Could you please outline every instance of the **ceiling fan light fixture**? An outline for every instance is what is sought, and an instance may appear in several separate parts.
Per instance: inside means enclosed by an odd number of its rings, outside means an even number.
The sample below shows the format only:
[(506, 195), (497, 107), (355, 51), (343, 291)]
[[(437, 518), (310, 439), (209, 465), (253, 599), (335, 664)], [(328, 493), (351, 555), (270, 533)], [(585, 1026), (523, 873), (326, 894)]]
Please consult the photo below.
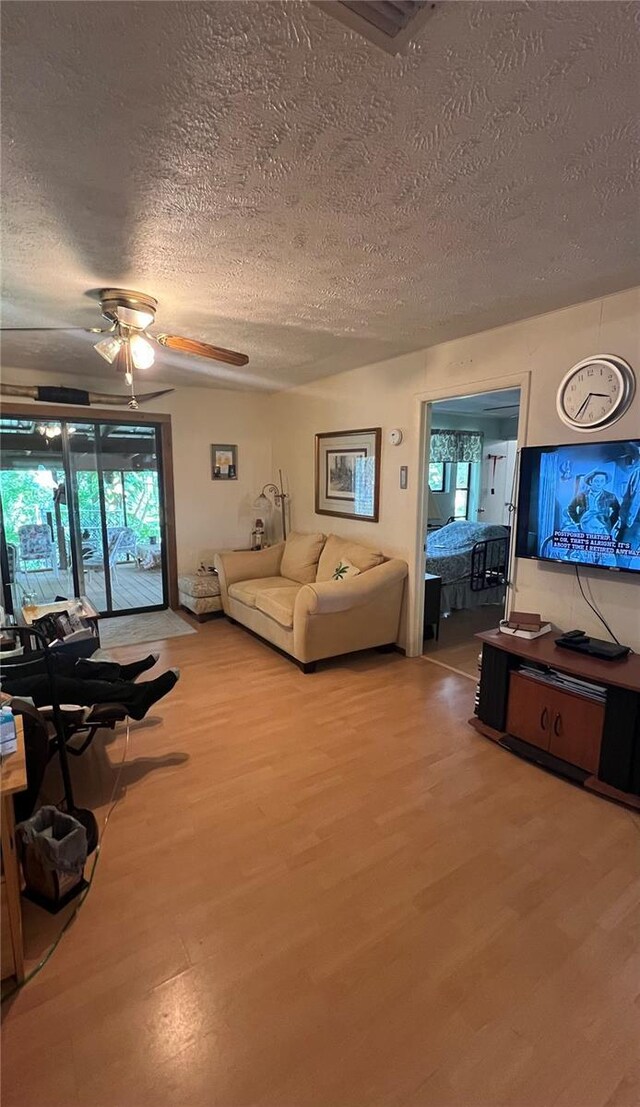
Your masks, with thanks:
[(41, 423), (36, 426), (38, 433), (50, 440), (62, 435), (62, 426), (58, 423)]
[(152, 344), (144, 335), (134, 334), (129, 340), (130, 347), (133, 364), (136, 369), (148, 369), (153, 365), (155, 358), (155, 352)]
[(119, 306), (117, 312), (117, 320), (119, 324), (138, 329), (144, 330), (154, 322), (155, 317), (155, 313), (142, 309), (123, 306)]
[(94, 348), (109, 364), (113, 364), (117, 357), (124, 343), (123, 339), (116, 335), (110, 335), (95, 344)]

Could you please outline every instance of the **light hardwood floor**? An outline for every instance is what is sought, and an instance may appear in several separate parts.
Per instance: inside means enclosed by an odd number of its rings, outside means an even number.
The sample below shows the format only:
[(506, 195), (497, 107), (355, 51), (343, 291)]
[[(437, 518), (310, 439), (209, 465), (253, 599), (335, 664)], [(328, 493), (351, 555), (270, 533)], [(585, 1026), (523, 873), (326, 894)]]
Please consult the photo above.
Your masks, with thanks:
[(480, 652), (480, 644), (475, 636), (478, 632), (496, 628), (503, 613), (503, 608), (499, 605), (487, 605), (475, 609), (455, 611), (445, 618), (441, 618), (439, 640), (424, 640), (422, 656), (465, 673), (477, 681), (478, 677), (478, 656)]
[[(183, 679), (151, 720), (133, 726), (119, 804), (109, 824), (93, 888), (78, 917), (47, 966), (3, 1012), (3, 1107), (241, 1107), (632, 1107), (640, 1100), (639, 821), (631, 813), (572, 787), (485, 741), (465, 724), (472, 710), (473, 682), (418, 659), (373, 654), (331, 664), (308, 677), (240, 629), (218, 620), (162, 645), (161, 665), (181, 664)], [(81, 799), (105, 810), (123, 748), (123, 734), (98, 741), (73, 767)], [(59, 922), (28, 905), (25, 913), (28, 963), (40, 957)], [(129, 660), (140, 648), (118, 651)]]

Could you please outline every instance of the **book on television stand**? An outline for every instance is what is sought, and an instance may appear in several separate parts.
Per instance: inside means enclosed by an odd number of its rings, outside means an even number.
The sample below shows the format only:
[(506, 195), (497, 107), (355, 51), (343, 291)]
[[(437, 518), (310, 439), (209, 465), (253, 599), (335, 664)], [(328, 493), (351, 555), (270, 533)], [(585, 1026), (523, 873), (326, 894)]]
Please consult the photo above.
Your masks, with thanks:
[(509, 617), (500, 621), (499, 626), (499, 631), (505, 634), (531, 640), (538, 638), (551, 631), (551, 624), (543, 621), (539, 613), (534, 613), (513, 611)]

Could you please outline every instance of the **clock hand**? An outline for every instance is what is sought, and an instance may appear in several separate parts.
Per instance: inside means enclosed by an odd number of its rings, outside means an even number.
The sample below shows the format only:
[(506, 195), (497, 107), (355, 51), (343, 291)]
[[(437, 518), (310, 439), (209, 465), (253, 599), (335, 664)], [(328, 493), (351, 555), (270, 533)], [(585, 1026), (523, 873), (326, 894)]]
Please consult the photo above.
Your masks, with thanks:
[(585, 400), (576, 413), (574, 417), (576, 420), (580, 416), (588, 404), (593, 394), (593, 393), (589, 392)]

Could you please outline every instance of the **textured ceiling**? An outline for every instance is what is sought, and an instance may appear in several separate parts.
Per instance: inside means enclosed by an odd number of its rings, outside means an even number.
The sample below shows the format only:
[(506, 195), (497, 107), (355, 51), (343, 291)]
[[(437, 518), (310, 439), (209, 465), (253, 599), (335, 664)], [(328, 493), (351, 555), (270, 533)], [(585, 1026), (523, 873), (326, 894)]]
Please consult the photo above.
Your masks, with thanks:
[[(625, 3), (440, 3), (405, 58), (390, 58), (311, 4), (296, 2), (5, 2), (2, 6), (3, 67), (4, 325), (94, 325), (99, 319), (86, 290), (113, 283), (150, 292), (159, 298), (158, 327), (248, 352), (249, 369), (231, 371), (202, 360), (164, 354), (148, 377), (196, 383), (286, 386), (635, 284), (640, 278), (637, 198), (633, 194), (634, 122), (640, 114), (637, 5)], [(82, 335), (4, 337), (3, 366), (21, 367), (112, 376)]]

